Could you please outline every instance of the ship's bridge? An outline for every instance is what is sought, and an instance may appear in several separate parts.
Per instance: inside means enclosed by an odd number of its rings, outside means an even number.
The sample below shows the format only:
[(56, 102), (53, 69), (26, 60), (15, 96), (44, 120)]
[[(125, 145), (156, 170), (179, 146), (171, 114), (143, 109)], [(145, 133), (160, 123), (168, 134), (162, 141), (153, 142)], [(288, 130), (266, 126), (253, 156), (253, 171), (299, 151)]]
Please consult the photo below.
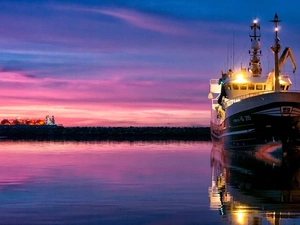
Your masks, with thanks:
[[(234, 76), (229, 77), (225, 80), (223, 85), (228, 99), (232, 99), (237, 98), (240, 96), (242, 96), (250, 94), (261, 93), (261, 92), (270, 91), (274, 90), (273, 83), (273, 77), (274, 77), (272, 73), (271, 72), (268, 76), (262, 77), (247, 77), (242, 74), (238, 74)], [(288, 91), (292, 83), (288, 75), (282, 75), (279, 77), (280, 81), (280, 85), (281, 91)]]

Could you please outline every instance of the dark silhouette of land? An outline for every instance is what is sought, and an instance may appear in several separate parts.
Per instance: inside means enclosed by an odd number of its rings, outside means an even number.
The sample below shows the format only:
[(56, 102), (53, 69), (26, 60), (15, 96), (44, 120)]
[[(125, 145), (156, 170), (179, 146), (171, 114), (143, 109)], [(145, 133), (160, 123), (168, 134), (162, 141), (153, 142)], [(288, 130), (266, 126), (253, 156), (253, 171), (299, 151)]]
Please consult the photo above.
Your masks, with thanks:
[(163, 140), (179, 140), (202, 141), (210, 141), (210, 127), (74, 127), (52, 126), (29, 126), (25, 125), (15, 126), (2, 126), (0, 128), (0, 137), (5, 140), (55, 140), (86, 141), (108, 140), (125, 141), (131, 141)]

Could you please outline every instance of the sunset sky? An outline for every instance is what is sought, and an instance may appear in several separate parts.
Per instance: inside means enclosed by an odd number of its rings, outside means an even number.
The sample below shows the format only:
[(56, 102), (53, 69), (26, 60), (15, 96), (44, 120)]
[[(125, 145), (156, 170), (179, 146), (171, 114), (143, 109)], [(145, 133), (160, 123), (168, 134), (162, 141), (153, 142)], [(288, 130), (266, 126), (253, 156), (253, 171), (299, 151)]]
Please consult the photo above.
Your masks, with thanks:
[[(221, 70), (248, 65), (250, 44), (249, 36), (250, 32), (249, 26), (256, 17), (261, 25), (263, 60), (263, 74), (272, 69), (273, 56), (269, 49), (273, 42), (273, 24), (269, 22), (277, 12), (281, 21), (279, 35), (283, 47), (288, 46), (292, 48), (296, 64), (300, 58), (300, 15), (298, 11), (300, 3), (276, 1), (248, 1), (152, 0), (66, 0), (38, 1), (22, 0), (16, 1), (2, 0), (0, 6), (0, 118), (43, 118), (47, 115), (54, 115), (57, 123), (66, 126), (209, 126), (210, 110), (210, 102), (207, 98), (210, 78), (219, 78)], [(292, 66), (288, 61), (283, 68), (284, 72), (292, 73)], [(300, 79), (296, 71), (294, 87), (300, 90)]]

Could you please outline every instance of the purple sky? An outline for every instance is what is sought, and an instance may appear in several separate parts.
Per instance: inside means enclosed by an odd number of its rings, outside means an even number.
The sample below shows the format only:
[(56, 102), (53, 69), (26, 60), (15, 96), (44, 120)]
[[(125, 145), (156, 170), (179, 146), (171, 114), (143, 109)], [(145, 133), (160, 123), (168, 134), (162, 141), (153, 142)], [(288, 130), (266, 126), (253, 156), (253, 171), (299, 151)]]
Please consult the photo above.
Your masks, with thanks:
[[(7, 1), (0, 1), (1, 12), (0, 17), (0, 118), (44, 118), (47, 114), (56, 116), (56, 122), (68, 126), (209, 126), (210, 102), (207, 98), (209, 78), (219, 78), (221, 71), (233, 67), (247, 66), (249, 58), (248, 52), (250, 48), (249, 27), (254, 18), (258, 18), (261, 28), (264, 73), (271, 71), (273, 57), (269, 49), (273, 42), (273, 24), (269, 22), (277, 12), (282, 21), (279, 35), (283, 47), (288, 46), (292, 48), (296, 64), (300, 56), (300, 45), (299, 38), (300, 16), (297, 10), (300, 3), (287, 4), (277, 1), (254, 1), (247, 3), (240, 1), (215, 1), (152, 0), (148, 1), (133, 0), (121, 1), (96, 0), (24, 1)], [(292, 66), (287, 62), (282, 69), (291, 74)], [(295, 87), (300, 90), (300, 78), (296, 78)]]

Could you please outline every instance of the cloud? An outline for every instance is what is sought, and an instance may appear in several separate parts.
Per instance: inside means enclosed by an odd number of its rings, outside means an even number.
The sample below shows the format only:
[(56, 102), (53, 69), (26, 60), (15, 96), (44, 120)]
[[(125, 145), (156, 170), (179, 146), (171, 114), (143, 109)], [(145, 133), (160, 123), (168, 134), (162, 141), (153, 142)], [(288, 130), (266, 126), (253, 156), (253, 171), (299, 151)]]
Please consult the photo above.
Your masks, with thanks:
[(174, 24), (176, 23), (168, 21), (165, 19), (161, 18), (140, 13), (141, 12), (138, 12), (126, 9), (100, 9), (94, 11), (96, 12), (123, 20), (128, 23), (132, 25), (140, 28), (158, 32), (166, 34), (177, 35), (183, 36), (187, 33), (189, 33), (188, 30), (183, 29), (179, 24)]
[(207, 102), (208, 78), (211, 74), (211, 62), (220, 63), (213, 49), (208, 45), (218, 37), (210, 30), (211, 25), (205, 25), (200, 21), (183, 21), (152, 12), (120, 6), (115, 7), (99, 5), (93, 9), (88, 4), (82, 7), (74, 5), (64, 5), (54, 2), (55, 6), (51, 7), (45, 3), (36, 5), (37, 13), (32, 8), (24, 9), (20, 7), (15, 16), (12, 5), (10, 11), (0, 17), (5, 24), (10, 24), (16, 17), (18, 22), (12, 23), (12, 27), (6, 26), (0, 41), (0, 65), (4, 68), (0, 76), (0, 94), (1, 112), (0, 116), (43, 117), (47, 114), (54, 114), (59, 122), (67, 126), (76, 125), (167, 125), (171, 126), (182, 125), (196, 125), (203, 124), (201, 109), (209, 109), (209, 100)]
[[(200, 110), (203, 108), (203, 101), (201, 101), (201, 84), (193, 83), (181, 80), (177, 81), (148, 80), (144, 81), (125, 80), (115, 78), (103, 80), (87, 79), (88, 80), (78, 79), (50, 78), (37, 78), (34, 76), (26, 76), (19, 72), (3, 72), (0, 77), (1, 90), (0, 99), (0, 118), (43, 118), (48, 114), (54, 115), (58, 118), (57, 121), (67, 126), (77, 125), (96, 126), (104, 125), (111, 126), (113, 125), (126, 126), (134, 125), (139, 126), (185, 126), (205, 124), (205, 122), (194, 122), (202, 117)], [(205, 98), (207, 94), (205, 91)]]
[(179, 36), (184, 36), (191, 35), (190, 30), (185, 27), (181, 22), (167, 19), (162, 16), (156, 15), (135, 10), (127, 8), (115, 8), (111, 7), (109, 8), (105, 7), (93, 8), (82, 7), (73, 5), (61, 5), (53, 7), (60, 10), (71, 11), (90, 12), (107, 16), (118, 19), (131, 25), (135, 27), (164, 34)]

